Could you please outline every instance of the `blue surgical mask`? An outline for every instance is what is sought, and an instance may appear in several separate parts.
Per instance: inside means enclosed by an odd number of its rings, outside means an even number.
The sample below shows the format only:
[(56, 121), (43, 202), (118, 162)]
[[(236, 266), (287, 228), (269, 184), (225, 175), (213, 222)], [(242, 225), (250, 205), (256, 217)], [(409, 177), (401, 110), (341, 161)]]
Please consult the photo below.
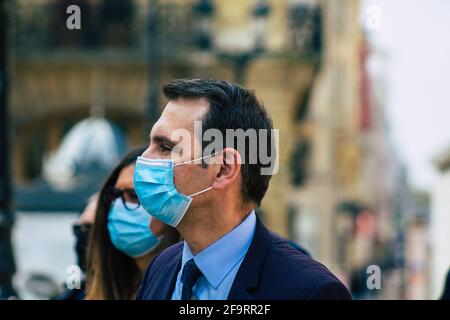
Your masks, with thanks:
[(174, 183), (174, 167), (191, 163), (209, 157), (211, 155), (181, 163), (175, 165), (173, 161), (169, 159), (151, 159), (140, 157), (137, 158), (134, 176), (134, 188), (141, 204), (150, 215), (167, 224), (175, 227), (180, 223), (191, 203), (192, 197), (212, 189), (212, 186), (190, 195), (184, 195), (178, 192)]
[(119, 250), (131, 257), (137, 257), (142, 256), (150, 252), (160, 243), (161, 238), (154, 235), (150, 229), (151, 216), (148, 214), (142, 206), (132, 210), (126, 208), (122, 200), (117, 198), (112, 204), (108, 217), (108, 223), (107, 225), (111, 240), (114, 246)]

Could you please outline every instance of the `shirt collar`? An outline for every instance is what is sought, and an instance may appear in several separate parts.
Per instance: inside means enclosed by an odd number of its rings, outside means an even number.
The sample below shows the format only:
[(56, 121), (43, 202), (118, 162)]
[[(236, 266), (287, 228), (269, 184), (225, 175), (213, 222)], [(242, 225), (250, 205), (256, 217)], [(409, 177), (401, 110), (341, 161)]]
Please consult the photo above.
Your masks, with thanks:
[(196, 264), (211, 286), (216, 290), (235, 265), (245, 256), (253, 238), (256, 222), (256, 216), (253, 210), (238, 226), (209, 246), (194, 256), (191, 251), (186, 241), (184, 242), (181, 271), (183, 270), (184, 264), (188, 261), (193, 258)]

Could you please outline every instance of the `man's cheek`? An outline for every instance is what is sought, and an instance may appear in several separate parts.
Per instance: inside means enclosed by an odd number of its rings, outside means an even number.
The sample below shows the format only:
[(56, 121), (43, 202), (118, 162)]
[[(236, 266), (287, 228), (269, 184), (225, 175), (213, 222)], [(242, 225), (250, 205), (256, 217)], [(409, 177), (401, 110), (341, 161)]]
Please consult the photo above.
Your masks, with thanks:
[(184, 194), (184, 195), (188, 195), (189, 194), (187, 189), (186, 188), (186, 179), (188, 179), (185, 174), (183, 166), (183, 167), (177, 168), (175, 169), (174, 174), (174, 183), (176, 188), (178, 192)]

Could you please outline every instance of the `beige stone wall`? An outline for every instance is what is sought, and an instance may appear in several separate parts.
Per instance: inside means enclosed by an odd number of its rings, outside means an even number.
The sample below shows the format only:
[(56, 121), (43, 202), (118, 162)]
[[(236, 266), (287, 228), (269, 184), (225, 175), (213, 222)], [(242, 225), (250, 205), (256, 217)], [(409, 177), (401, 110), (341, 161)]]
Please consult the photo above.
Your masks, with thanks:
[(50, 114), (69, 114), (74, 112), (89, 115), (89, 110), (97, 104), (103, 105), (105, 109), (121, 111), (120, 108), (126, 106), (128, 112), (141, 112), (144, 102), (147, 80), (146, 63), (127, 63), (123, 64), (75, 61), (65, 61), (59, 62), (55, 61), (37, 60), (35, 61), (17, 62), (13, 69), (12, 76), (11, 101), (13, 114), (18, 122), (23, 118), (38, 117)]
[(256, 94), (262, 100), (273, 120), (274, 128), (279, 130), (279, 172), (272, 177), (268, 192), (263, 202), (262, 207), (266, 221), (271, 228), (282, 235), (288, 236), (288, 221), (287, 219), (289, 196), (291, 192), (290, 172), (289, 163), (292, 149), (298, 137), (295, 128), (294, 115), (298, 100), (302, 98), (301, 94), (313, 76), (313, 66), (306, 64), (287, 62), (282, 60), (272, 59), (260, 59), (251, 65), (248, 75), (246, 86), (256, 90)]
[[(257, 1), (252, 1), (230, 0), (225, 1), (216, 0), (214, 3), (216, 12), (216, 16), (214, 20), (214, 42), (220, 47), (231, 50), (247, 48), (252, 45), (251, 40), (255, 31), (255, 26), (252, 20), (252, 11)], [(284, 49), (286, 45), (288, 27), (287, 24), (287, 1), (270, 0), (269, 3), (271, 9), (267, 23), (267, 32), (265, 36), (265, 46), (270, 51), (278, 52)]]

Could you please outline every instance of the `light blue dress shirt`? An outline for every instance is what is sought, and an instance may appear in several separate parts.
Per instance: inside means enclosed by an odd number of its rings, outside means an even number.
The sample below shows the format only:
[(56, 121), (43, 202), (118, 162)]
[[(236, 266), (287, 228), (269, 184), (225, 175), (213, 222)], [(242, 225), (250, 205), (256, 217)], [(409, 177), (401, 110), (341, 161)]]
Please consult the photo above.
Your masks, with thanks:
[(182, 291), (181, 275), (186, 262), (193, 258), (195, 263), (202, 273), (193, 288), (192, 299), (205, 300), (226, 300), (240, 266), (250, 246), (254, 235), (256, 223), (256, 216), (253, 210), (240, 224), (224, 236), (194, 256), (191, 251), (188, 244), (184, 242), (181, 268), (177, 275), (177, 279), (174, 291), (172, 295), (172, 300), (180, 300)]

